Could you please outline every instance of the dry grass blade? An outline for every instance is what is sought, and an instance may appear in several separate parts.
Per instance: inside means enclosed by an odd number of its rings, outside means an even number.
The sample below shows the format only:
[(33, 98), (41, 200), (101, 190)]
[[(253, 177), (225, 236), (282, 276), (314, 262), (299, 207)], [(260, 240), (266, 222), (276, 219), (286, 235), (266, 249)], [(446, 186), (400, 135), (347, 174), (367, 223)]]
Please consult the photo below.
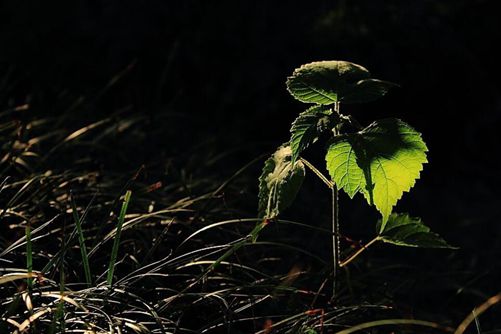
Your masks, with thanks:
[[(9, 201), (5, 206), (5, 207), (0, 213), (0, 219), (2, 219), (6, 213), (8, 208), (14, 206), (19, 199), (29, 188), (32, 184), (41, 179), (41, 176), (36, 176), (26, 181), (23, 185)], [(6, 187), (5, 185), (4, 188)]]
[(411, 325), (427, 327), (432, 328), (446, 332), (451, 333), (453, 332), (453, 329), (449, 327), (446, 327), (434, 322), (418, 320), (410, 319), (387, 319), (383, 320), (380, 320), (363, 323), (340, 331), (335, 334), (349, 334), (357, 332), (366, 329), (383, 326), (398, 325)]
[[(29, 221), (26, 225), (25, 229), (26, 237), (26, 258), (27, 270), (28, 274), (31, 274), (33, 270), (33, 251), (31, 235), (31, 224)], [(29, 278), (27, 279), (28, 287), (29, 291), (31, 291), (33, 282), (33, 278)]]
[(475, 321), (478, 317), (480, 315), (494, 305), (500, 302), (501, 302), (501, 292), (496, 295), (491, 297), (479, 306), (474, 309), (461, 323), (457, 328), (454, 334), (463, 334), (471, 323)]
[[(164, 214), (169, 213), (173, 213), (190, 212), (190, 210), (184, 209), (165, 209), (146, 214), (139, 215), (123, 223), (121, 229), (122, 232), (131, 228), (144, 221), (151, 218), (160, 217)], [(117, 233), (117, 228), (115, 227), (100, 240), (88, 253), (89, 257), (93, 256), (97, 252), (101, 246), (107, 242), (115, 237)], [(129, 214), (123, 218), (131, 216)]]
[(85, 312), (89, 312), (88, 311), (85, 307), (85, 306), (79, 303), (74, 299), (65, 294), (61, 294), (58, 290), (54, 292), (42, 292), (42, 294), (41, 295), (45, 297), (49, 297), (53, 298), (57, 300), (61, 300), (66, 302)]
[(36, 277), (39, 272), (34, 271), (30, 273), (11, 273), (0, 276), (0, 285), (3, 284), (17, 280), (21, 279), (34, 278)]
[(22, 322), (18, 327), (18, 328), (14, 333), (16, 334), (21, 333), (26, 329), (36, 320), (47, 313), (51, 313), (52, 309), (48, 307), (43, 309), (36, 312), (27, 319)]
[(249, 218), (245, 219), (236, 219), (218, 222), (209, 225), (201, 228), (196, 231), (190, 235), (184, 240), (181, 243), (178, 248), (179, 248), (190, 240), (197, 235), (205, 231), (218, 227), (230, 224), (233, 224), (247, 222), (256, 222), (260, 221), (260, 219), (254, 218)]
[[(0, 257), (2, 257), (16, 249), (16, 248), (24, 246), (26, 243), (26, 238), (24, 235), (23, 237), (19, 239), (14, 242), (0, 253)], [(38, 239), (37, 237), (34, 237), (37, 233), (41, 231), (55, 221), (61, 215), (57, 215), (45, 223), (35, 229), (34, 228), (31, 232), (32, 241), (34, 241)]]

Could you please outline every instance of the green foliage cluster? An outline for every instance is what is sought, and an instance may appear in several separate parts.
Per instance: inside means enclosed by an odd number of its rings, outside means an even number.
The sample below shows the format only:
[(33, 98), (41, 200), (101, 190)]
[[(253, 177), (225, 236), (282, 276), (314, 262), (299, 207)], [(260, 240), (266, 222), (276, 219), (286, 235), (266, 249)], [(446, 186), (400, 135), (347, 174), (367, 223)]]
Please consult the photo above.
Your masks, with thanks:
[(300, 114), (291, 126), (291, 137), (288, 143), (283, 145), (265, 162), (265, 166), (259, 180), (259, 214), (262, 218), (273, 219), (289, 206), (301, 187), (306, 163), (314, 172), (325, 180), (320, 171), (300, 157), (301, 153), (322, 137), (326, 137), (327, 146), (325, 160), (330, 179), (327, 183), (331, 188), (343, 190), (351, 199), (359, 192), (366, 199), (368, 204), (376, 208), (381, 214), (381, 219), (377, 224), (377, 235), (376, 239), (402, 246), (423, 247), (451, 247), (441, 238), (429, 230), (420, 220), (393, 213), (393, 209), (404, 193), (410, 191), (419, 177), (427, 158), (426, 153), (428, 149), (420, 133), (402, 120), (395, 118), (376, 120), (366, 127), (362, 127), (351, 115), (345, 115), (340, 112), (341, 104), (371, 102), (383, 96), (396, 84), (372, 78), (369, 71), (360, 65), (345, 61), (319, 61), (304, 65), (296, 69), (287, 81), (287, 88), (293, 97), (304, 103), (313, 104)]

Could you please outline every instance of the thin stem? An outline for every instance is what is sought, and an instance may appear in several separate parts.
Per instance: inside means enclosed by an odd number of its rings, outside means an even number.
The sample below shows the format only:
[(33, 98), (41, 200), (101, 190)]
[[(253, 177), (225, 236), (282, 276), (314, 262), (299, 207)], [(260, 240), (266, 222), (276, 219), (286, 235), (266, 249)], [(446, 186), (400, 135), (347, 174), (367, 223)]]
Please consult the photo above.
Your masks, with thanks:
[(351, 262), (374, 243), (379, 240), (379, 237), (376, 237), (370, 241), (365, 245), (363, 246), (346, 260), (341, 262), (339, 266), (341, 268), (347, 265)]
[[(337, 282), (339, 267), (340, 244), (339, 231), (339, 222), (338, 189), (336, 184), (331, 181), (332, 185), (331, 190), (332, 188), (332, 241), (333, 263), (333, 299), (336, 295), (337, 289)], [(334, 110), (339, 116), (340, 112), (340, 103), (336, 102), (334, 105)], [(333, 132), (334, 136), (338, 135), (339, 131), (338, 127), (334, 127)]]
[(339, 232), (339, 219), (338, 194), (338, 190), (336, 185), (334, 184), (332, 188), (332, 239), (333, 261), (333, 298), (336, 294), (337, 277), (339, 266), (340, 243)]
[(330, 188), (333, 188), (334, 184), (334, 183), (329, 180), (328, 179), (328, 178), (323, 175), (318, 169), (305, 159), (304, 158), (300, 158), (301, 163), (302, 162), (315, 174)]

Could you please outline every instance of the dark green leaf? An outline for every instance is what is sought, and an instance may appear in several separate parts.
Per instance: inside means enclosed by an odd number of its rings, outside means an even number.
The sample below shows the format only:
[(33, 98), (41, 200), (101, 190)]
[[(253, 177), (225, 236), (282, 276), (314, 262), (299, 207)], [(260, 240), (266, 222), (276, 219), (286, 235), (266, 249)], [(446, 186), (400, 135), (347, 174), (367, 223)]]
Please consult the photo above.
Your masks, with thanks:
[(332, 111), (322, 106), (317, 105), (310, 108), (300, 114), (292, 124), (291, 131), (291, 137), (290, 144), (292, 152), (292, 162), (295, 162), (302, 151), (317, 140), (320, 134), (326, 130), (335, 126), (332, 121)]
[(347, 91), (343, 97), (341, 101), (345, 103), (361, 103), (370, 102), (378, 99), (383, 96), (392, 88), (397, 86), (399, 86), (393, 83), (376, 79), (365, 79), (357, 82), (353, 87), (353, 89)]
[(387, 82), (370, 78), (370, 74), (368, 70), (361, 66), (350, 62), (342, 61), (319, 61), (303, 65), (295, 70), (286, 83), (289, 91), (295, 98), (303, 102), (327, 105), (337, 102), (352, 103), (359, 103), (372, 101), (377, 99), (384, 95), (394, 84)]
[(261, 175), (259, 178), (259, 200), (258, 209), (260, 217), (270, 219), (275, 218), (285, 209), (291, 205), (301, 186), (305, 175), (305, 168), (300, 160), (292, 164), (291, 157), (292, 152), (289, 145), (283, 145), (266, 161)]
[[(393, 213), (390, 216), (386, 224), (377, 238), (384, 242), (402, 246), (413, 247), (436, 248), (457, 248), (451, 246), (437, 234), (430, 231), (430, 229), (422, 223), (421, 219), (411, 217), (407, 214), (397, 214)], [(381, 221), (379, 221), (377, 227), (379, 231), (381, 227)]]

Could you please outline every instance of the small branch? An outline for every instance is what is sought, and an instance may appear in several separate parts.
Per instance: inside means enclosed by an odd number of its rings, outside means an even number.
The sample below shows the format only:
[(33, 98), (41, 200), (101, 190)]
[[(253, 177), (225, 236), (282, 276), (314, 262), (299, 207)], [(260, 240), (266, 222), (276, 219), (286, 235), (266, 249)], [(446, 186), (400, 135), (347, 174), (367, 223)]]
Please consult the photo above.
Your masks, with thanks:
[(303, 158), (300, 158), (301, 163), (302, 162), (314, 173), (330, 188), (332, 189), (334, 187), (334, 183), (332, 182), (327, 178), (314, 166), (309, 162)]
[(379, 241), (379, 237), (376, 237), (370, 241), (365, 245), (363, 246), (357, 251), (347, 259), (345, 261), (341, 262), (339, 266), (342, 268), (343, 267), (347, 265), (351, 262), (363, 252), (373, 244), (377, 241)]

